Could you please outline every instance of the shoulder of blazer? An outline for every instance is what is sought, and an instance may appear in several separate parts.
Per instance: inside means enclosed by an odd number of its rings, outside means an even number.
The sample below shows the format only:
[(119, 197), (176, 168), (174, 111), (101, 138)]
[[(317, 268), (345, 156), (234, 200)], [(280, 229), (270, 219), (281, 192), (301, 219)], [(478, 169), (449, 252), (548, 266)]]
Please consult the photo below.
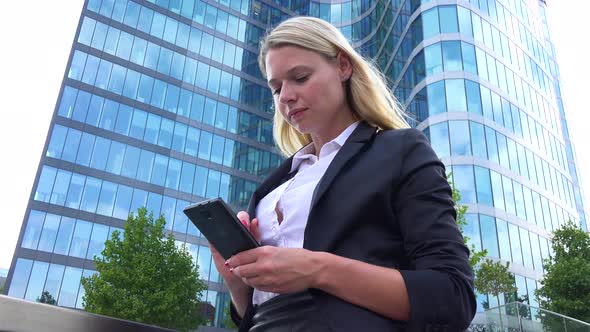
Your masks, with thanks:
[(378, 131), (377, 139), (386, 141), (392, 143), (401, 141), (402, 142), (410, 142), (418, 140), (425, 140), (426, 136), (420, 130), (413, 128), (399, 128), (401, 129), (396, 129), (382, 130)]

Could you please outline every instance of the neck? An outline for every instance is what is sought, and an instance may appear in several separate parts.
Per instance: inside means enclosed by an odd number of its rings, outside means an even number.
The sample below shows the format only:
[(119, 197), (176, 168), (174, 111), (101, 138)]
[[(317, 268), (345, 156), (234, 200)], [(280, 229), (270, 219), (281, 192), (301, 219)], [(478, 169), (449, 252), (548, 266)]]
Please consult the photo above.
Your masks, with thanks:
[(332, 140), (337, 137), (349, 126), (357, 120), (352, 111), (348, 110), (342, 113), (346, 114), (339, 117), (332, 122), (322, 132), (311, 134), (311, 136), (315, 151), (315, 155), (319, 157), (320, 151), (324, 144)]

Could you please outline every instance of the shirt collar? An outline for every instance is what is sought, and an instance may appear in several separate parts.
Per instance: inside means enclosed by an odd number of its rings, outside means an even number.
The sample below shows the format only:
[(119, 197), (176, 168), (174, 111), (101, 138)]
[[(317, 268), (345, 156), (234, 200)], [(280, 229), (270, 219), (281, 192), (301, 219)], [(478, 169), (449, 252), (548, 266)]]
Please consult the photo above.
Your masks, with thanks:
[[(315, 148), (312, 142), (307, 145), (301, 149), (293, 156), (292, 165), (290, 173), (298, 169), (302, 162), (309, 159), (315, 159)], [(359, 122), (357, 121), (350, 125), (344, 130), (335, 138), (324, 145), (323, 149), (330, 144), (337, 144), (337, 151), (341, 148), (352, 133), (358, 126)]]

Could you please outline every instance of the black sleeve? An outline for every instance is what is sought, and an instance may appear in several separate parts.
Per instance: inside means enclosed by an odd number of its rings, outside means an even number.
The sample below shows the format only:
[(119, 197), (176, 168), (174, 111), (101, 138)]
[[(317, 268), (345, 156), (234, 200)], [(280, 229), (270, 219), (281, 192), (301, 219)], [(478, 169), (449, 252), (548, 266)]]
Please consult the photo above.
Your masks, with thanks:
[(407, 131), (404, 137), (404, 143), (407, 147), (404, 151), (400, 181), (394, 190), (393, 201), (394, 209), (399, 221), (404, 243), (405, 254), (409, 261), (409, 268), (400, 271), (405, 282), (411, 307), (410, 326), (416, 324), (437, 327), (449, 328), (453, 330), (466, 328), (474, 317), (476, 309), (476, 303), (473, 287), (473, 272), (468, 262), (469, 253), (456, 223), (456, 216), (451, 189), (447, 181), (444, 165), (435, 154), (426, 138), (420, 131), (412, 129)]
[[(238, 327), (238, 332), (248, 332), (252, 324), (252, 318), (256, 312), (251, 300), (247, 308), (243, 318), (239, 316), (235, 307), (232, 301), (230, 301), (230, 315), (232, 320)], [(253, 292), (250, 292), (250, 299), (252, 296)]]

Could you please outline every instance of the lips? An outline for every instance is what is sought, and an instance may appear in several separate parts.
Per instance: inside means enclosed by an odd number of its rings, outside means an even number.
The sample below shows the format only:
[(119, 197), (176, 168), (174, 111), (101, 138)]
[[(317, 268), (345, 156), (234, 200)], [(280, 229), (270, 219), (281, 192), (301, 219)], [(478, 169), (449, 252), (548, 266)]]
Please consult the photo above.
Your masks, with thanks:
[(290, 110), (287, 115), (290, 119), (294, 119), (293, 118), (298, 116), (299, 115), (303, 112), (307, 110), (306, 108), (296, 108), (298, 109)]

